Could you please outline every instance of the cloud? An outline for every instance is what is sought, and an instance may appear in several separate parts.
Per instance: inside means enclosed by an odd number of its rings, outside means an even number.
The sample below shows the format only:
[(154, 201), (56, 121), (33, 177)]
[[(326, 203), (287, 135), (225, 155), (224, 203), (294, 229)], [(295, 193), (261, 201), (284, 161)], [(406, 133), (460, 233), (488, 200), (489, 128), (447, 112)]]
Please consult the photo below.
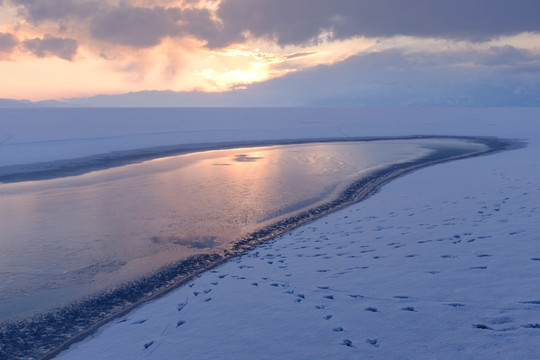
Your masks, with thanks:
[(535, 65), (540, 66), (540, 61), (537, 55), (527, 50), (519, 49), (509, 45), (503, 46), (491, 46), (479, 59), (479, 63), (490, 66), (501, 66), (514, 67), (526, 65)]
[(8, 33), (4, 33), (0, 32), (0, 56), (2, 56), (2, 54), (9, 54), (18, 44), (18, 40), (12, 34)]
[(196, 2), (186, 3), (187, 7), (178, 7), (171, 3), (167, 7), (150, 5), (164, 3), (157, 0), (144, 2), (145, 6), (137, 6), (123, 1), (118, 6), (109, 1), (79, 0), (11, 0), (14, 4), (19, 6), (19, 12), (28, 21), (37, 26), (46, 21), (52, 21), (69, 27), (70, 21), (73, 28), (87, 28), (80, 33), (81, 41), (89, 33), (92, 38), (114, 44), (131, 46), (138, 48), (147, 48), (160, 44), (164, 37), (179, 37), (190, 35), (202, 39), (218, 37), (218, 25), (208, 9), (195, 7)]
[(244, 41), (248, 36), (273, 40), (280, 45), (303, 45), (319, 42), (321, 36), (333, 39), (344, 39), (361, 36), (383, 38), (399, 35), (481, 41), (504, 35), (540, 31), (540, 23), (537, 16), (540, 12), (540, 2), (536, 0), (451, 0), (376, 0), (231, 0), (209, 1), (217, 10), (215, 14), (201, 5), (201, 1), (188, 0), (172, 2), (161, 0), (152, 0), (135, 2), (119, 1), (73, 0), (10, 0), (13, 4), (18, 5), (21, 14), (30, 22), (37, 24), (46, 21), (80, 20), (77, 26), (89, 26), (88, 31), (94, 38), (115, 44), (144, 48), (157, 45), (166, 37), (179, 37), (191, 35), (207, 42), (209, 48), (218, 48)]
[(97, 13), (99, 13), (100, 8), (102, 7), (99, 2), (84, 0), (10, 0), (13, 4), (21, 6), (21, 12), (27, 20), (33, 23), (38, 23), (49, 20), (55, 21), (64, 20), (70, 18), (83, 19), (88, 18)]
[(100, 14), (96, 14), (93, 18), (90, 25), (90, 32), (94, 38), (112, 43), (140, 48), (151, 47), (157, 45), (166, 37), (179, 37), (189, 35), (201, 38), (213, 36), (217, 33), (217, 26), (206, 9), (188, 9), (156, 7), (151, 8), (143, 7), (134, 7), (123, 5)]
[(153, 8), (133, 7), (123, 6), (98, 15), (93, 18), (90, 26), (90, 30), (93, 37), (113, 43), (138, 47), (150, 47), (159, 44), (163, 37), (179, 32), (179, 23), (181, 15), (178, 9)]
[(78, 48), (76, 39), (52, 37), (46, 35), (43, 39), (39, 38), (29, 39), (23, 42), (24, 47), (36, 56), (39, 57), (55, 56), (67, 60), (73, 60)]
[(222, 46), (242, 39), (244, 34), (275, 39), (280, 45), (293, 44), (302, 44), (315, 40), (323, 33), (339, 39), (355, 36), (378, 37), (391, 37), (397, 35), (405, 35), (423, 37), (434, 37), (478, 41), (490, 39), (494, 37), (529, 31), (533, 32), (540, 31), (540, 22), (537, 17), (540, 12), (540, 3), (536, 0), (519, 0), (515, 1), (499, 0), (411, 0), (407, 1), (399, 0), (335, 0), (331, 1), (323, 0), (223, 0), (217, 13), (223, 22), (223, 31), (227, 36), (209, 40), (213, 46)]
[[(353, 56), (344, 61), (331, 66), (321, 65), (264, 82), (247, 85), (246, 89), (218, 93), (155, 91), (137, 92), (114, 96), (97, 96), (92, 98), (72, 99), (66, 103), (78, 106), (213, 106), (221, 107), (238, 106), (278, 106), (283, 107), (306, 106), (540, 106), (540, 63), (534, 63), (535, 54), (517, 50), (523, 58), (517, 62), (504, 55), (515, 50), (504, 47), (491, 47), (487, 53), (483, 49), (451, 50), (434, 57), (432, 52), (393, 49)], [(497, 61), (492, 61), (488, 56), (497, 57)]]
[(207, 42), (209, 48), (218, 48), (243, 41), (249, 36), (274, 40), (280, 45), (304, 45), (320, 41), (320, 35), (334, 39), (345, 39), (359, 36), (384, 38), (399, 35), (481, 41), (504, 35), (510, 35), (527, 31), (540, 32), (540, 22), (536, 19), (540, 11), (540, 3), (536, 0), (518, 0), (511, 2), (507, 0), (408, 0), (332, 0), (221, 0), (214, 16), (209, 9), (196, 6), (196, 1), (173, 2), (163, 7), (164, 2), (156, 0), (143, 2), (144, 7), (121, 1), (119, 6), (110, 1), (80, 0), (11, 0), (29, 21), (38, 24), (44, 21), (82, 20), (88, 24), (90, 33), (94, 38), (116, 44), (143, 48), (158, 45), (164, 37), (179, 37), (191, 35)]

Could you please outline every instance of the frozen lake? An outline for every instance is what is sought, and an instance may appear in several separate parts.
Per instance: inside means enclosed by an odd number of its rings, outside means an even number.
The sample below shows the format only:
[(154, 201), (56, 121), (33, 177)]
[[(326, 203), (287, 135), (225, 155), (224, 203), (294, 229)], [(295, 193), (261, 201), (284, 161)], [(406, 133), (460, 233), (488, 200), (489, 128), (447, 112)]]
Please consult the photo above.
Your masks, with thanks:
[(472, 152), (486, 150), (484, 145), (456, 139), (407, 139), (357, 142), (336, 142), (273, 146), (199, 152), (152, 160), (71, 177), (48, 180), (0, 184), (0, 320), (47, 309), (118, 284), (136, 279), (171, 262), (205, 252), (224, 252), (235, 240), (277, 220), (333, 199), (348, 185), (374, 170), (427, 156), (437, 148), (460, 148)]

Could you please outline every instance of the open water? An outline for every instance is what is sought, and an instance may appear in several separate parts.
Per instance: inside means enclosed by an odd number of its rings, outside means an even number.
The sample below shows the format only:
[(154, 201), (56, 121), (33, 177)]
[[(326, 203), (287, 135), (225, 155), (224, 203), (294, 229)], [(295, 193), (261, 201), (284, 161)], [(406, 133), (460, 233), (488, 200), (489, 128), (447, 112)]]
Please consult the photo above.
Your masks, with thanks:
[(348, 185), (373, 170), (426, 156), (436, 147), (466, 147), (473, 151), (482, 149), (483, 145), (455, 139), (409, 139), (350, 142), (334, 142), (209, 151), (166, 157), (77, 176), (47, 180), (0, 184), (0, 320), (42, 311), (120, 283), (136, 279), (171, 262), (204, 252), (222, 251), (242, 236), (270, 223), (334, 198)]

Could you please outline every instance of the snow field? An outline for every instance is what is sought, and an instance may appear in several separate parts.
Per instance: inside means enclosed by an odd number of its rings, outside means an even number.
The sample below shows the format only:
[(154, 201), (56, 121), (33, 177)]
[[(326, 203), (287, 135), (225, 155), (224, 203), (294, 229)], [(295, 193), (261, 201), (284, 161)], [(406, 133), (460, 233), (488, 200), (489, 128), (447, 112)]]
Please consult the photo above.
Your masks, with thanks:
[[(433, 166), (396, 179), (364, 201), (294, 230), (248, 253), (198, 277), (195, 281), (106, 325), (93, 336), (62, 353), (56, 359), (255, 359), (500, 359), (540, 358), (540, 190), (540, 138), (537, 127), (502, 125), (500, 118), (490, 127), (490, 120), (483, 123), (488, 134), (528, 137), (530, 146), (521, 149)], [(467, 133), (467, 126), (455, 131)]]

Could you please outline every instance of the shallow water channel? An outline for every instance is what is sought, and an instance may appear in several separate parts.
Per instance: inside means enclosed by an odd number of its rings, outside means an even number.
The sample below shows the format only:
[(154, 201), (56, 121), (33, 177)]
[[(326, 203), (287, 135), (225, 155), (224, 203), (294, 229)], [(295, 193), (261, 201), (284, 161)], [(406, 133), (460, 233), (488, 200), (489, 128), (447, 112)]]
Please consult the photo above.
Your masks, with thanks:
[(354, 142), (332, 142), (207, 151), (157, 159), (71, 177), (48, 180), (0, 184), (0, 320), (44, 310), (123, 282), (133, 280), (173, 261), (203, 252), (224, 250), (235, 240), (269, 223), (335, 198), (343, 188), (373, 170), (425, 156), (438, 147), (464, 147), (476, 151), (483, 149), (483, 145), (455, 139), (409, 139)]

